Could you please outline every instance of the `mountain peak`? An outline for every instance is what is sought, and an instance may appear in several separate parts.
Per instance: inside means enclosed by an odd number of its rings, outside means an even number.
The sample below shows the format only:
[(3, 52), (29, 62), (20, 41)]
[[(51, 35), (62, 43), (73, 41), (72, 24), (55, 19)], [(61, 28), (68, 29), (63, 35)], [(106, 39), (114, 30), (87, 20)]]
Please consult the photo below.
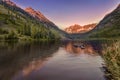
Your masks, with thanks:
[(35, 17), (37, 16), (37, 12), (31, 7), (27, 7), (26, 9), (25, 7), (25, 11), (29, 13), (31, 15)]
[(38, 19), (43, 22), (49, 22), (49, 20), (39, 11), (34, 10), (32, 7), (28, 7), (24, 9), (26, 10), (25, 11), (34, 17)]
[(2, 0), (2, 1), (7, 3), (8, 4), (12, 6), (17, 6), (15, 3), (10, 0)]
[(81, 26), (79, 24), (75, 24), (72, 26)]
[(25, 11), (30, 13), (31, 14), (35, 14), (36, 12), (32, 7), (29, 7), (25, 8)]
[(75, 24), (65, 29), (66, 32), (69, 33), (84, 33), (89, 31), (93, 29), (94, 27), (95, 29), (96, 24), (94, 23), (95, 24), (90, 24), (82, 26), (81, 26), (77, 24)]
[(31, 7), (27, 7), (27, 8), (24, 9), (26, 10), (35, 10)]

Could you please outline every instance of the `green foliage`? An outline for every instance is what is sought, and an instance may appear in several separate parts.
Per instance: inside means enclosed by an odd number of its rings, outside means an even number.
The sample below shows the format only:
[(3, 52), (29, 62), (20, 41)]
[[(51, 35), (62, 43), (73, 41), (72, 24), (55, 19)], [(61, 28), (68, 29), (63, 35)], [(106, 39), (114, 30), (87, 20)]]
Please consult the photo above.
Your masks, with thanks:
[(2, 6), (0, 5), (1, 8), (0, 9), (1, 13), (0, 11), (0, 26), (1, 24), (0, 31), (0, 35), (2, 35), (1, 39), (2, 38), (3, 38), (4, 35), (5, 37), (4, 36), (5, 40), (10, 39), (20, 39), (24, 40), (23, 39), (27, 40), (31, 39), (35, 40), (33, 39), (38, 40), (49, 40), (58, 39), (58, 35), (57, 34), (59, 33), (54, 32), (56, 31), (51, 30), (43, 25), (43, 24), (39, 22), (34, 19), (31, 19), (28, 15), (27, 17), (24, 13), (23, 15), (20, 11), (17, 11), (13, 8), (6, 7), (7, 6), (5, 5), (4, 5), (5, 7)]
[(91, 37), (95, 38), (93, 37), (100, 38), (113, 38), (120, 37), (120, 27), (118, 26), (115, 26), (111, 27), (109, 29), (109, 27), (102, 29), (97, 32), (91, 33), (93, 34), (89, 37)]
[(18, 38), (17, 34), (13, 31), (10, 31), (9, 34), (8, 33), (5, 37), (5, 40), (18, 39)]
[(25, 24), (17, 29), (18, 33), (22, 35), (30, 36), (31, 34), (31, 27), (25, 23)]
[(102, 29), (98, 29), (98, 30), (93, 32), (90, 37), (94, 37), (95, 39), (95, 37), (100, 38), (116, 38), (120, 37), (120, 10), (118, 9), (114, 11), (108, 15), (100, 22), (98, 26)]
[(51, 37), (54, 39), (60, 39), (61, 35), (55, 30), (52, 29), (51, 32)]
[(8, 34), (10, 32), (6, 29), (4, 29), (0, 28), (0, 34)]

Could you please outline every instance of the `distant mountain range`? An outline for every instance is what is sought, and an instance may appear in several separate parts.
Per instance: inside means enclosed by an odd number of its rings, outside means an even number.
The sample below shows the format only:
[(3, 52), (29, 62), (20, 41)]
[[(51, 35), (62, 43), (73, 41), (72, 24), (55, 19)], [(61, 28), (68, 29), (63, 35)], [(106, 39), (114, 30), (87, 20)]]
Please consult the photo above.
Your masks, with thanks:
[(82, 26), (81, 26), (77, 24), (71, 26), (65, 29), (66, 32), (69, 33), (84, 33), (89, 31), (95, 28), (97, 24), (93, 23), (95, 24), (90, 24)]
[(120, 3), (117, 8), (110, 13), (105, 16), (96, 26), (95, 28), (85, 33), (81, 33), (80, 35), (80, 33), (72, 34), (70, 36), (71, 39), (75, 39), (78, 38), (76, 39), (87, 38), (116, 38), (120, 37)]
[(107, 38), (115, 38), (120, 37), (120, 3), (115, 10), (114, 10), (110, 13), (105, 16), (99, 23), (95, 28), (94, 30), (90, 31), (90, 33), (91, 35), (89, 36), (96, 37), (102, 38), (100, 37)]
[[(101, 23), (95, 24), (90, 24), (83, 26), (81, 26), (77, 24), (71, 26), (65, 29), (64, 31), (58, 28), (53, 22), (48, 19), (39, 11), (34, 10), (32, 7), (28, 7), (24, 9), (20, 8), (20, 7), (10, 0), (0, 0), (0, 35), (0, 39), (4, 39), (2, 38), (5, 36), (6, 38), (6, 35), (11, 37), (11, 33), (10, 30), (13, 30), (14, 33), (17, 33), (17, 37), (18, 35), (20, 39), (22, 35), (22, 37), (32, 38), (33, 33), (32, 32), (34, 31), (34, 38), (39, 37), (40, 39), (54, 39), (60, 37), (62, 39), (75, 39), (97, 37), (119, 37), (120, 35), (120, 5), (118, 5), (118, 7), (110, 13), (105, 16), (100, 22)], [(20, 30), (23, 29), (23, 31)], [(25, 29), (22, 28), (24, 27)], [(31, 29), (32, 29), (34, 30), (30, 30)], [(4, 34), (4, 36), (2, 35)], [(34, 29), (35, 28), (37, 29)], [(13, 36), (13, 33), (12, 34)], [(41, 37), (42, 35), (42, 38)]]

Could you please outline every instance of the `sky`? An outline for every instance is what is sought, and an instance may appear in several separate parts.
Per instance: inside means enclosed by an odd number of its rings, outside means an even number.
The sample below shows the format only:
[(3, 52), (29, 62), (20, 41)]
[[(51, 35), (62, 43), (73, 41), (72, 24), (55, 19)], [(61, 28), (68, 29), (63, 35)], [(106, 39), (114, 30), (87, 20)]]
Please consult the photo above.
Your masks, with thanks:
[(31, 7), (36, 10), (38, 10), (43, 13), (46, 17), (58, 26), (59, 26), (59, 28), (63, 29), (67, 27), (75, 24), (84, 25), (94, 23), (98, 23), (105, 15), (109, 13), (113, 10), (118, 6), (119, 3), (120, 5), (120, 0), (11, 0), (13, 1), (23, 8), (30, 7)]

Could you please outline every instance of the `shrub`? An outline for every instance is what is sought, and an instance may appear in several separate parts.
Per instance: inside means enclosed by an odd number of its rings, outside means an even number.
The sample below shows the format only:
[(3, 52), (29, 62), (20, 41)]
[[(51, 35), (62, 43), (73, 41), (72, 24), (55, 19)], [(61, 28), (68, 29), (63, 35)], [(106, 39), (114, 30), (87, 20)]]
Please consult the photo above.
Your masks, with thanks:
[(10, 32), (6, 29), (1, 29), (0, 27), (0, 34), (8, 34)]
[(113, 45), (109, 46), (111, 47), (106, 47), (108, 48), (104, 50), (104, 55), (103, 55), (108, 69), (113, 78), (113, 80), (120, 80), (120, 41), (116, 41), (118, 42), (114, 42)]
[(19, 39), (18, 38), (17, 34), (13, 31), (10, 31), (8, 35), (5, 36), (5, 40), (15, 39)]

